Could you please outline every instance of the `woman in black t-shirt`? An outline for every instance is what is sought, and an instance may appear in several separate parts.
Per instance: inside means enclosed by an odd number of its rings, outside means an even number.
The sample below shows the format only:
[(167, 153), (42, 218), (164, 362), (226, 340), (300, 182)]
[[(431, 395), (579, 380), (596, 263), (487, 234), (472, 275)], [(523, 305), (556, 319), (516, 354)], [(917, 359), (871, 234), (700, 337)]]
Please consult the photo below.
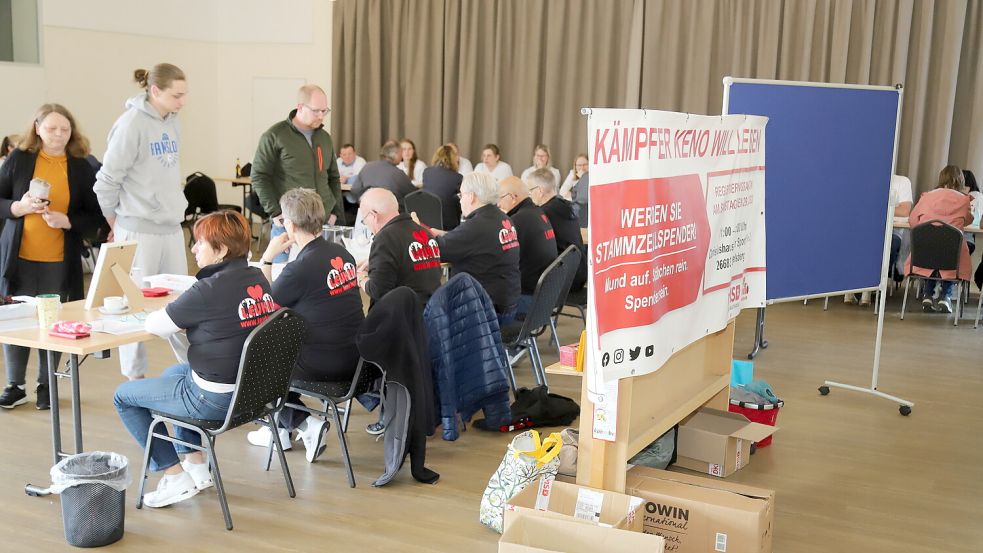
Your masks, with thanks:
[[(295, 259), (287, 264), (272, 285), (273, 297), (279, 305), (291, 308), (307, 321), (307, 335), (292, 376), (297, 381), (351, 381), (360, 355), (355, 344), (356, 335), (364, 317), (361, 297), (357, 282), (354, 258), (343, 246), (326, 241), (320, 236), (325, 218), (323, 202), (318, 194), (310, 189), (298, 188), (287, 192), (279, 199), (286, 233), (272, 239), (262, 258), (262, 268), (265, 275), (272, 280), (272, 260), (293, 245), (300, 251)], [(323, 438), (328, 426), (328, 421), (299, 410), (284, 408), (279, 415), (279, 437), (285, 449), (290, 448), (290, 433), (296, 429), (305, 446), (307, 460), (312, 463), (325, 449)], [(270, 430), (265, 426), (248, 434), (247, 438), (252, 445), (268, 447), (270, 440)], [(300, 403), (300, 394), (293, 394), (288, 398), (291, 403)]]
[[(199, 219), (194, 228), (195, 244), (192, 250), (200, 270), (196, 276), (198, 281), (164, 309), (151, 313), (146, 320), (146, 331), (164, 338), (185, 329), (190, 344), (187, 363), (180, 363), (165, 370), (160, 377), (130, 381), (118, 386), (114, 398), (114, 404), (127, 430), (144, 448), (152, 419), (151, 410), (158, 409), (172, 414), (207, 420), (222, 420), (226, 416), (234, 390), (242, 348), (249, 333), (279, 308), (274, 301), (268, 281), (258, 269), (249, 267), (246, 260), (251, 238), (247, 222), (241, 214), (231, 211), (220, 211)], [(163, 440), (153, 440), (150, 452), (150, 470), (165, 472), (156, 490), (144, 495), (143, 503), (149, 507), (162, 507), (185, 500), (214, 485), (203, 453)], [(174, 432), (182, 440), (200, 444), (200, 437), (196, 432), (177, 427)], [(178, 454), (186, 454), (185, 461), (179, 462)]]

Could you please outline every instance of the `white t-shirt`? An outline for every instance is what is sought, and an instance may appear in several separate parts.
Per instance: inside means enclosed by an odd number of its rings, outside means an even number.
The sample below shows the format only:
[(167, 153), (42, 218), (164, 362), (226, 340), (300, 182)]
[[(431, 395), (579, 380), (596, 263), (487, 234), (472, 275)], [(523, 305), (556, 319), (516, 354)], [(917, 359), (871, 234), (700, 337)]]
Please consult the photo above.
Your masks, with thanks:
[(459, 167), (458, 172), (463, 176), (468, 174), (474, 171), (474, 168), (471, 162), (467, 158), (459, 157)]
[(890, 196), (892, 199), (892, 206), (896, 206), (905, 202), (913, 202), (912, 184), (909, 178), (901, 175), (893, 175), (891, 179), (890, 188)]
[[(559, 170), (551, 166), (547, 168), (553, 173), (555, 185), (559, 186), (561, 182), (561, 176)], [(520, 178), (524, 181), (536, 168), (534, 165), (525, 169), (522, 173)]]
[(407, 163), (404, 159), (396, 166), (401, 170), (408, 175), (413, 183), (418, 186), (422, 185), (423, 173), (427, 166), (422, 160), (417, 160), (414, 166), (414, 174), (410, 176), (407, 172)]
[(490, 170), (484, 162), (480, 163), (474, 168), (474, 172), (485, 173), (491, 174), (498, 182), (514, 174), (510, 165), (503, 161), (499, 161), (495, 166), (494, 170)]
[(337, 164), (340, 177), (350, 178), (359, 173), (366, 164), (366, 160), (360, 156), (356, 156), (355, 161), (350, 165), (345, 165), (340, 157), (337, 158)]

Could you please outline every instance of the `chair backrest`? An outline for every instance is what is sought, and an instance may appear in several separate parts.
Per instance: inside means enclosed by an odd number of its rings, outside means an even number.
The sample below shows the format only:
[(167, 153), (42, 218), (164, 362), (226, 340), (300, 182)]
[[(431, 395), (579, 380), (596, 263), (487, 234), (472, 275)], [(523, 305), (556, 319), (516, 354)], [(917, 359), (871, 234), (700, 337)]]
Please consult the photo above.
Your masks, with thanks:
[(187, 177), (184, 189), (184, 194), (188, 202), (188, 206), (185, 213), (187, 215), (198, 213), (204, 214), (211, 213), (218, 210), (218, 202), (215, 182), (208, 176), (200, 172), (195, 172)]
[(527, 313), (517, 339), (521, 341), (528, 337), (531, 333), (550, 324), (554, 309), (560, 296), (569, 291), (569, 285), (563, 290), (567, 280), (566, 259), (561, 255), (549, 265), (540, 277), (533, 295), (532, 303)]
[(240, 168), (240, 176), (243, 177), (250, 177), (251, 175), (251, 169), (252, 167), (251, 162), (248, 162)]
[(947, 271), (958, 270), (962, 244), (964, 239), (962, 231), (953, 226), (938, 220), (933, 220), (916, 225), (911, 231), (911, 266), (940, 271)]
[(563, 258), (563, 266), (565, 274), (564, 282), (561, 289), (561, 293), (558, 297), (557, 302), (554, 307), (554, 315), (563, 309), (573, 283), (576, 277), (580, 265), (582, 254), (579, 248), (572, 244), (560, 254), (559, 258)]
[(432, 228), (443, 229), (442, 210), (442, 201), (439, 197), (427, 191), (421, 190), (417, 190), (405, 196), (404, 201), (405, 210), (407, 213), (416, 212), (420, 222)]
[(284, 401), (289, 389), (290, 379), (306, 333), (306, 324), (303, 318), (288, 308), (281, 308), (253, 330), (246, 339), (240, 359), (239, 369), (230, 407), (224, 424), (216, 433), (221, 432), (259, 418), (279, 408)]

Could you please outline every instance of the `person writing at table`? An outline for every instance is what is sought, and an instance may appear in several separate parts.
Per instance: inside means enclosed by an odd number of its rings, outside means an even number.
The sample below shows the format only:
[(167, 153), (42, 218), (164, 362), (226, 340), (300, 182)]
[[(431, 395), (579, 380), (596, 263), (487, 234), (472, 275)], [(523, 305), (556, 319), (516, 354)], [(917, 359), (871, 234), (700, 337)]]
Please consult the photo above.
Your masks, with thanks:
[[(938, 220), (951, 225), (961, 230), (972, 222), (971, 197), (963, 193), (964, 183), (963, 173), (957, 166), (949, 165), (940, 172), (937, 188), (923, 194), (909, 215), (909, 223), (912, 228), (923, 222)], [(936, 288), (937, 281), (924, 279), (923, 310), (928, 311), (933, 310), (946, 313), (952, 313), (951, 299), (952, 281), (939, 282), (940, 287)], [(958, 274), (954, 271), (940, 271), (941, 278), (952, 279), (969, 280), (971, 275), (971, 261), (966, 241), (962, 240)], [(932, 270), (911, 265), (910, 255), (906, 263), (906, 273), (918, 276), (932, 276)]]
[[(224, 210), (204, 216), (196, 222), (193, 230), (196, 243), (191, 250), (200, 269), (196, 276), (197, 282), (164, 309), (151, 313), (145, 323), (146, 332), (167, 338), (185, 329), (190, 344), (187, 363), (174, 365), (165, 370), (160, 377), (134, 380), (121, 384), (115, 391), (114, 404), (127, 431), (145, 448), (153, 410), (162, 410), (175, 415), (205, 420), (224, 420), (231, 403), (243, 347), (249, 334), (279, 308), (273, 299), (269, 283), (259, 269), (248, 266), (246, 258), (250, 248), (251, 233), (245, 218), (237, 212)], [(150, 470), (165, 472), (156, 489), (144, 496), (144, 504), (155, 509), (185, 500), (214, 485), (203, 453), (161, 439), (153, 440), (150, 452)], [(194, 431), (175, 427), (177, 438), (200, 445), (200, 436)], [(179, 459), (178, 454), (187, 454), (183, 463)]]
[[(95, 174), (85, 158), (89, 153), (89, 142), (79, 130), (71, 113), (60, 104), (45, 104), (39, 108), (18, 149), (13, 150), (0, 170), (0, 217), (6, 219), (0, 239), (0, 295), (59, 294), (62, 300), (72, 301), (84, 298), (81, 257), (83, 234), (96, 231), (103, 219), (93, 187)], [(25, 387), (26, 369), (31, 348), (4, 344), (3, 349), (8, 384), (0, 397), (0, 407), (9, 409), (27, 402)], [(50, 405), (48, 386), (48, 355), (39, 351), (40, 364), (36, 390), (36, 409), (48, 409)], [(49, 185), (47, 199), (31, 195), (31, 179), (41, 179)], [(55, 354), (56, 364), (61, 355)]]
[[(321, 197), (313, 189), (297, 188), (286, 191), (279, 199), (279, 208), (283, 216), (285, 233), (273, 238), (261, 259), (263, 273), (272, 283), (273, 298), (281, 306), (291, 308), (307, 322), (307, 334), (292, 374), (292, 379), (310, 382), (330, 382), (349, 381), (353, 378), (359, 357), (355, 339), (364, 318), (362, 302), (356, 279), (356, 264), (351, 254), (341, 245), (323, 240), (321, 233), (326, 215)], [(284, 449), (290, 449), (290, 433), (296, 430), (305, 447), (307, 462), (314, 462), (325, 449), (323, 438), (330, 424), (325, 420), (296, 409), (284, 407), (278, 418), (279, 425), (278, 434)], [(272, 260), (294, 244), (299, 251), (297, 258), (286, 265), (274, 282), (272, 278)], [(272, 434), (267, 426), (262, 426), (259, 430), (248, 432), (247, 439), (251, 444), (268, 448)], [(296, 404), (301, 402), (299, 394), (291, 392), (287, 401)]]

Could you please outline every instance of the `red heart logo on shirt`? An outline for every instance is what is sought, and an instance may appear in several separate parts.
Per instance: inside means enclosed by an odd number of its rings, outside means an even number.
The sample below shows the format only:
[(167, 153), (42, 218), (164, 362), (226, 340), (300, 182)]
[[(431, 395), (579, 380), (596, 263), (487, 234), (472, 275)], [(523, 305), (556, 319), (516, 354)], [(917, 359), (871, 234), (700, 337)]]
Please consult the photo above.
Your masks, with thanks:
[(416, 241), (424, 245), (428, 243), (429, 239), (429, 234), (423, 230), (418, 231), (413, 231), (412, 235)]
[(502, 221), (502, 224), (504, 228), (508, 229), (512, 228), (512, 224), (511, 220), (507, 219), (506, 219)]
[(258, 284), (253, 286), (247, 287), (246, 291), (250, 297), (256, 300), (260, 300), (264, 294), (263, 289), (261, 285)]
[(332, 267), (340, 271), (343, 267), (344, 263), (343, 259), (339, 256), (332, 259), (331, 262)]

